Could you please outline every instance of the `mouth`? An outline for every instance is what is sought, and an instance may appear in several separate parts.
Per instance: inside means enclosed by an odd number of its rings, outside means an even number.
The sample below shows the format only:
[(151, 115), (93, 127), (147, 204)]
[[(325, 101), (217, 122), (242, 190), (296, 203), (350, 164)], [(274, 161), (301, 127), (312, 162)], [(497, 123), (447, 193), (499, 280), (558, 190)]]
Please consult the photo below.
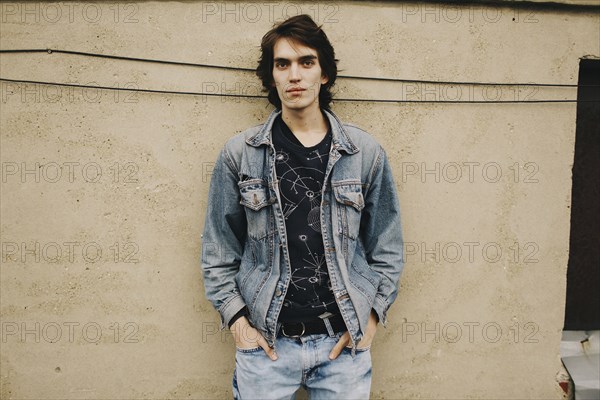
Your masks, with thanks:
[(301, 88), (293, 88), (286, 90), (286, 93), (292, 93), (292, 94), (296, 93), (300, 93), (306, 90), (307, 89)]

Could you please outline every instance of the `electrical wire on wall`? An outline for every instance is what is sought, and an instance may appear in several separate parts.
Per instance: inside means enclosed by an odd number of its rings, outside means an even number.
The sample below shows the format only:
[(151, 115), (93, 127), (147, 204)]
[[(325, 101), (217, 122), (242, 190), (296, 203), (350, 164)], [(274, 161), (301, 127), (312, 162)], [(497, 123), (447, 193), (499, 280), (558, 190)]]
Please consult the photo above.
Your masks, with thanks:
[[(3, 49), (0, 53), (45, 53), (49, 54), (58, 53), (119, 60), (188, 66), (248, 72), (255, 72), (255, 69), (248, 68), (176, 61), (141, 58), (75, 51), (55, 49), (13, 49), (9, 50)], [(587, 85), (544, 83), (507, 83), (485, 82), (449, 81), (419, 80), (382, 77), (373, 77), (349, 75), (337, 75), (341, 79), (411, 83), (459, 86), (463, 85), (472, 86), (495, 86), (550, 87), (573, 88), (599, 85)], [(71, 87), (137, 92), (205, 96), (248, 98), (256, 98), (265, 99), (266, 95), (241, 94), (180, 91), (101, 86), (16, 79), (11, 79), (0, 77), (0, 81), (9, 82), (31, 84), (51, 85)], [(488, 103), (492, 104), (503, 103), (576, 103), (577, 99), (503, 100), (423, 100), (389, 99), (341, 98), (334, 98), (333, 101), (346, 102), (400, 103), (475, 103), (479, 104)]]

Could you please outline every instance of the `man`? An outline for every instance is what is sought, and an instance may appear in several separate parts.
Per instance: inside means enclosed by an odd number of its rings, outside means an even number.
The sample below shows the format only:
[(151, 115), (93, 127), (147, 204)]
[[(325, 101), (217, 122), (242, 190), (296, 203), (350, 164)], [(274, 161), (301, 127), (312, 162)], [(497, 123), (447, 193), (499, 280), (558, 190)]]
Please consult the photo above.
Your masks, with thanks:
[(276, 107), (265, 123), (245, 131), (228, 140), (217, 159), (211, 181), (203, 238), (202, 263), (206, 295), (221, 315), (221, 329), (228, 325), (236, 341), (236, 365), (233, 377), (233, 397), (244, 399), (290, 399), (301, 385), (305, 387), (311, 399), (351, 399), (369, 397), (371, 381), (371, 362), (370, 347), (380, 320), (385, 327), (387, 311), (397, 296), (398, 281), (403, 267), (401, 227), (398, 200), (390, 166), (383, 148), (367, 133), (352, 125), (342, 124), (329, 107), (337, 72), (334, 50), (322, 29), (308, 15), (298, 15), (277, 25), (263, 37), (257, 74), (268, 92), (269, 101)]

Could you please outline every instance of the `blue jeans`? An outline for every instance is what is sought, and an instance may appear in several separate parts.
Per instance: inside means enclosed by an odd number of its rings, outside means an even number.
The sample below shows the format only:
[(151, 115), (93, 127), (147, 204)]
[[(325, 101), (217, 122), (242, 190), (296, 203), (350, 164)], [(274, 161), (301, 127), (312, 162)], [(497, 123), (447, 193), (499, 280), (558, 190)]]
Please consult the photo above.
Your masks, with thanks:
[(307, 335), (297, 338), (290, 338), (280, 335), (275, 339), (278, 359), (274, 361), (269, 358), (261, 347), (246, 349), (236, 348), (236, 364), (233, 375), (233, 394), (235, 400), (294, 400), (296, 391), (302, 386), (306, 389), (311, 400), (334, 399), (369, 399), (372, 367), (370, 348), (357, 348), (355, 358), (351, 357), (351, 348), (346, 346), (335, 360), (329, 360), (329, 354), (344, 332), (339, 332), (330, 337), (327, 333)]

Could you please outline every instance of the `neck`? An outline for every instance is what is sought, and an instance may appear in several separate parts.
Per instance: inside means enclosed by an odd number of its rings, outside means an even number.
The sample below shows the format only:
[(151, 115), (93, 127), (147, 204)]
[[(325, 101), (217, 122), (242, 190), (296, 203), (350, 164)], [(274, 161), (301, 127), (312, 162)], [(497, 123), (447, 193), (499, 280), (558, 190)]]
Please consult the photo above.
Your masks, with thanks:
[(326, 118), (321, 110), (318, 106), (309, 108), (311, 109), (295, 110), (291, 110), (284, 107), (282, 110), (282, 119), (294, 134), (303, 136), (306, 135), (324, 135), (328, 129), (328, 125)]

